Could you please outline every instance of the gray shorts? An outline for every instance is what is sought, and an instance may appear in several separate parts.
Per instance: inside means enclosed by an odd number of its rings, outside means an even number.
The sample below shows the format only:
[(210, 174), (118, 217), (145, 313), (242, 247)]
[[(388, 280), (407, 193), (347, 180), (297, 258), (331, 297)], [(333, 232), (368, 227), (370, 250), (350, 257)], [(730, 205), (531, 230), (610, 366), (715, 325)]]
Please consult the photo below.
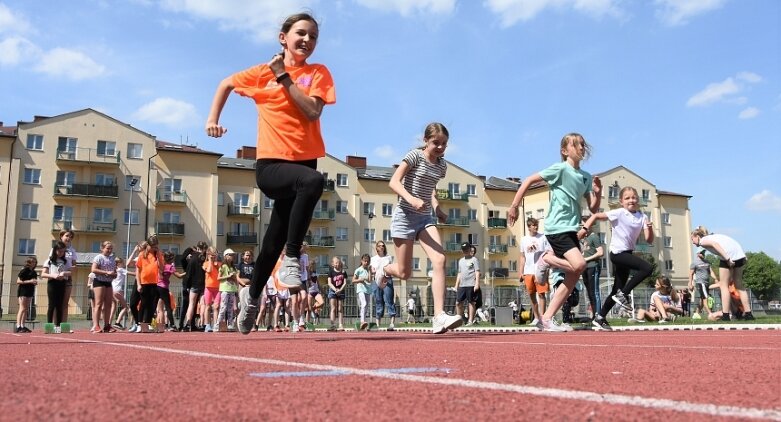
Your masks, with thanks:
[(406, 211), (397, 205), (393, 209), (391, 224), (391, 237), (395, 238), (411, 240), (416, 240), (420, 232), (431, 226), (435, 225), (434, 217), (430, 214), (423, 214), (411, 211)]

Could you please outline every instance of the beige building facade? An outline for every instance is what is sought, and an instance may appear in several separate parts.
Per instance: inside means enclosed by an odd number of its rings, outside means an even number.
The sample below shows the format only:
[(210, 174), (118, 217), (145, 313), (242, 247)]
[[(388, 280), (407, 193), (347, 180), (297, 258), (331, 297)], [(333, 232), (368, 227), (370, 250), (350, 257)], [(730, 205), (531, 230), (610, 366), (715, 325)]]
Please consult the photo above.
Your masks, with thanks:
[[(162, 249), (178, 253), (200, 241), (239, 253), (247, 249), (257, 255), (274, 203), (257, 189), (254, 167), (254, 147), (242, 147), (233, 159), (191, 146), (160, 141), (149, 134), (90, 108), (53, 117), (42, 117), (10, 127), (0, 126), (0, 185), (7, 200), (0, 204), (4, 240), (0, 254), (0, 304), (4, 313), (17, 311), (16, 278), (28, 256), (34, 255), (42, 265), (63, 228), (75, 231), (73, 244), (79, 256), (69, 313), (84, 313), (87, 307), (86, 282), (92, 258), (99, 252), (101, 241), (113, 241), (116, 255), (125, 256), (127, 250), (153, 233), (158, 236)], [(396, 167), (371, 166), (364, 157), (349, 156), (342, 160), (329, 155), (318, 160), (318, 168), (325, 176), (324, 190), (307, 233), (308, 253), (323, 281), (332, 257), (340, 256), (350, 274), (359, 265), (361, 253), (375, 254), (375, 241), (383, 240), (394, 255), (390, 230), (391, 212), (398, 199), (387, 184)], [(519, 286), (519, 240), (527, 231), (523, 220), (509, 228), (506, 213), (521, 180), (479, 176), (449, 161), (446, 179), (440, 182), (436, 194), (448, 221), (438, 226), (446, 259), (447, 285), (454, 286), (461, 243), (470, 242), (477, 247), (485, 286)], [(601, 207), (606, 210), (617, 207), (618, 192), (623, 185), (635, 187), (656, 228), (655, 243), (638, 247), (654, 256), (662, 273), (670, 275), (676, 285), (685, 285), (691, 260), (689, 196), (658, 190), (654, 184), (620, 165), (600, 174), (604, 187)], [(430, 280), (430, 263), (421, 247), (414, 248), (411, 278), (397, 282), (396, 295), (405, 300), (407, 291), (418, 287), (423, 293)], [(548, 208), (548, 186), (542, 185), (530, 188), (521, 208), (521, 216), (539, 218), (542, 231)], [(36, 295), (39, 313), (46, 308), (45, 282)], [(608, 244), (611, 232), (604, 222), (597, 229)], [(608, 277), (607, 267), (602, 269), (603, 281)]]

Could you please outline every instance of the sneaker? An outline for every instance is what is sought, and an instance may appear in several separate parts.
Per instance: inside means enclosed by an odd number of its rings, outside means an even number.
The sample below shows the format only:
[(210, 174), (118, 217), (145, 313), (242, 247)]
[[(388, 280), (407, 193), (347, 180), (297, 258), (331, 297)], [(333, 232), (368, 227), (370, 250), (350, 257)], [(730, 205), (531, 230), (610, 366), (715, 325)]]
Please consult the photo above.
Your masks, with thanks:
[(730, 315), (729, 313), (723, 313), (721, 317), (721, 321), (729, 321), (731, 320)]
[(630, 303), (628, 299), (625, 294), (621, 291), (619, 291), (614, 295), (613, 294), (612, 298), (615, 302), (621, 306), (621, 308), (627, 311), (632, 311), (632, 308)]
[(675, 322), (676, 318), (677, 320), (677, 315), (673, 314), (668, 314), (667, 320), (669, 321), (667, 322)]
[(470, 327), (474, 325), (476, 323), (472, 322), (467, 322), (467, 323), (463, 325), (466, 327)]
[(659, 324), (666, 324), (668, 323), (668, 319), (664, 318), (660, 318), (658, 321)]
[(239, 293), (239, 309), (240, 309), (237, 320), (238, 327), (240, 332), (245, 335), (249, 334), (256, 320), (258, 313), (258, 299), (253, 299), (249, 293), (250, 288), (244, 288)]
[(302, 288), (300, 269), (299, 258), (286, 256), (283, 259), (279, 273), (279, 283), (283, 286), (287, 287), (291, 294), (297, 293)]
[(213, 330), (212, 331), (212, 326), (210, 324), (206, 324), (204, 330), (204, 332), (212, 332)]
[(628, 321), (630, 323), (643, 323), (646, 321), (644, 320), (643, 320), (635, 318), (629, 318)]
[(461, 317), (457, 315), (450, 315), (445, 312), (443, 312), (438, 315), (434, 317), (432, 322), (433, 334), (439, 334), (444, 333), (449, 330), (452, 330), (459, 327), (463, 322)]
[(541, 330), (543, 329), (543, 326), (541, 320), (535, 317), (531, 323), (531, 325)]
[(334, 332), (338, 329), (337, 328), (335, 324), (334, 326), (332, 323), (332, 325), (328, 327), (327, 331)]
[[(227, 329), (230, 333), (231, 332), (235, 331), (235, 327), (234, 324), (229, 324), (227, 325)], [(257, 329), (254, 330), (257, 331)], [(257, 327), (256, 325), (255, 327)]]
[(124, 328), (121, 323), (117, 322), (111, 325), (113, 326), (113, 327), (119, 330), (124, 330)]
[(22, 329), (23, 328), (19, 326), (18, 325), (15, 329), (14, 333), (19, 333), (23, 332)]
[(535, 279), (535, 283), (539, 285), (543, 285), (547, 282), (550, 266), (550, 265), (546, 263), (543, 259), (544, 253), (538, 261), (534, 272)]
[(369, 324), (366, 322), (364, 322), (360, 324), (359, 330), (366, 330), (368, 328)]
[(266, 328), (266, 331), (269, 332), (273, 330), (275, 328), (270, 325), (269, 324)]
[(568, 323), (565, 322), (558, 325), (565, 330), (567, 332), (575, 331), (574, 330), (574, 328)]
[(395, 327), (392, 323), (388, 326), (387, 331), (391, 331), (391, 332), (395, 331)]
[(256, 323), (253, 327), (253, 331), (257, 331), (255, 332), (259, 331), (259, 327)]
[(213, 330), (213, 332), (220, 332), (220, 328), (219, 324), (215, 324)]
[(600, 316), (596, 316), (592, 321), (592, 324), (594, 327), (596, 331), (612, 331), (612, 327), (611, 327), (606, 319)]
[(60, 334), (61, 332), (61, 327), (59, 326), (55, 326), (54, 329), (54, 333), (56, 334)]
[(137, 330), (138, 326), (138, 324), (134, 323), (128, 330), (128, 332), (135, 332)]
[(702, 319), (701, 315), (699, 313), (695, 312), (694, 312), (691, 317), (693, 320), (697, 320)]
[(755, 320), (755, 317), (754, 317), (752, 312), (745, 312), (743, 315), (743, 319), (746, 320)]
[[(292, 332), (297, 332), (298, 330), (299, 325), (298, 322), (293, 322), (292, 325)], [(287, 327), (286, 330), (287, 332)]]
[(306, 330), (305, 324), (298, 324), (297, 332), (305, 332)]
[(32, 329), (31, 331), (30, 329), (26, 327), (22, 327), (22, 332), (27, 333), (32, 333)]
[(547, 320), (541, 318), (541, 322), (543, 326), (543, 331), (550, 332), (565, 332), (568, 330), (553, 319)]

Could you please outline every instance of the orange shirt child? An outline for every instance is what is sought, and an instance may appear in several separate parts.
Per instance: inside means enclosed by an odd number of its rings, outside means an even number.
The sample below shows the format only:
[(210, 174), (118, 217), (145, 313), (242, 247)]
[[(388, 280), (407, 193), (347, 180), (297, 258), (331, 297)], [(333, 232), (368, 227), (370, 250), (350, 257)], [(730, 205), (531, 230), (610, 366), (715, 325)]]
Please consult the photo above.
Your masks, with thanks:
[(160, 270), (158, 257), (152, 253), (148, 253), (145, 258), (143, 253), (138, 257), (136, 263), (138, 282), (143, 285), (148, 284), (157, 284), (158, 277)]
[(219, 268), (221, 266), (216, 263), (212, 264), (211, 265), (211, 269), (207, 268), (210, 266), (210, 262), (206, 261), (203, 265), (203, 268), (205, 272), (205, 287), (212, 289), (218, 289), (220, 284), (219, 277)]

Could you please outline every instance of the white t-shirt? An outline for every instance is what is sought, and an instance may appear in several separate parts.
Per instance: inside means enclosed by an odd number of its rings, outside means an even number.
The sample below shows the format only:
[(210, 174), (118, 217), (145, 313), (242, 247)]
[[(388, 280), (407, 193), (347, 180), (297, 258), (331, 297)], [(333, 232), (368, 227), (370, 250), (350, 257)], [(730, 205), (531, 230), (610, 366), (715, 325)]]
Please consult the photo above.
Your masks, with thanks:
[(414, 311), (415, 305), (415, 301), (413, 298), (409, 298), (407, 302), (407, 307), (409, 311)]
[(612, 235), (609, 249), (611, 253), (616, 254), (635, 249), (638, 237), (647, 222), (647, 217), (644, 213), (637, 211), (633, 213), (623, 208), (619, 208), (605, 212), (612, 226)]
[(126, 284), (127, 274), (127, 268), (116, 268), (117, 277), (112, 281), (112, 290), (115, 292), (124, 292)]
[(703, 239), (707, 239), (713, 242), (718, 243), (727, 254), (728, 256), (724, 257), (720, 256), (716, 250), (713, 247), (701, 246), (715, 255), (720, 257), (721, 260), (731, 259), (733, 262), (746, 257), (745, 253), (739, 243), (733, 239), (725, 235), (719, 234), (712, 234), (701, 238)]
[(523, 275), (530, 274), (534, 274), (537, 262), (541, 256), (545, 249), (545, 237), (542, 233), (538, 233), (534, 236), (525, 236), (521, 239), (520, 246), (521, 250), (524, 254), (525, 258), (525, 263), (523, 271)]
[(376, 255), (371, 257), (370, 266), (375, 274), (374, 280), (377, 284), (379, 277), (379, 269), (385, 267), (393, 262), (393, 256), (389, 255), (382, 257)]

